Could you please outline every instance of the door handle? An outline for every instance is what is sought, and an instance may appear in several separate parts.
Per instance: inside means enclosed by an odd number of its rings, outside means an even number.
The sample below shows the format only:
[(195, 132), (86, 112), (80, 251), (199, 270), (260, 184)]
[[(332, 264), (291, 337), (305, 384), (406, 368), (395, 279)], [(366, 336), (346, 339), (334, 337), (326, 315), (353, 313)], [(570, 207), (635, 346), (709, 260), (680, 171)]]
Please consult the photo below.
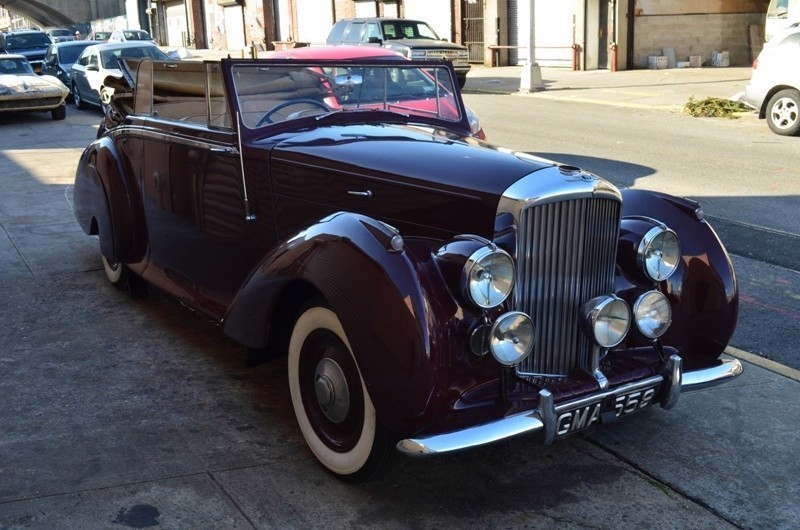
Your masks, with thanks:
[(372, 197), (372, 190), (360, 191), (351, 190), (347, 192), (349, 195), (361, 197), (370, 198)]

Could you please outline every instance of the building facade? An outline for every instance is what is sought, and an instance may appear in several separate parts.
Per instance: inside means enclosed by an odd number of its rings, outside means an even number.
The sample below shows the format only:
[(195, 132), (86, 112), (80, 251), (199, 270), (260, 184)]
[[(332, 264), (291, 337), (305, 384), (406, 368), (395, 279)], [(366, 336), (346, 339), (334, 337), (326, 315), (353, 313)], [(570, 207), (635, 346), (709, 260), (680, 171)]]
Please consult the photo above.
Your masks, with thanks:
[(334, 21), (347, 17), (392, 16), (424, 19), (443, 37), (468, 46), (471, 61), (488, 65), (521, 64), (527, 56), (531, 19), (534, 25), (536, 61), (541, 65), (572, 67), (578, 69), (623, 69), (648, 67), (648, 58), (671, 49), (678, 61), (687, 61), (690, 56), (702, 56), (708, 65), (713, 51), (728, 51), (731, 65), (748, 65), (760, 49), (759, 28), (762, 32), (768, 0), (127, 0), (129, 24), (150, 30), (161, 44), (255, 53), (281, 46), (323, 43)]

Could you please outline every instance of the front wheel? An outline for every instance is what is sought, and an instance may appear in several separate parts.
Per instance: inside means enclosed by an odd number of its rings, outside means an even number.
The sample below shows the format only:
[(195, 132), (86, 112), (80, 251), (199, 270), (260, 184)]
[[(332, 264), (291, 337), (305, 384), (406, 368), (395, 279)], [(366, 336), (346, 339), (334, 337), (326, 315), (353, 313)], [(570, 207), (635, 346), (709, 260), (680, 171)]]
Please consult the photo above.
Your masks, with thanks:
[(790, 136), (797, 135), (800, 131), (800, 91), (789, 89), (778, 91), (770, 100), (767, 105), (766, 119), (771, 130), (777, 134)]
[(53, 120), (64, 120), (66, 117), (66, 106), (63, 104), (56, 108), (51, 110), (51, 116)]
[(288, 364), (289, 385), (294, 411), (301, 431), (309, 447), (317, 458), (328, 470), (347, 482), (359, 482), (375, 478), (386, 471), (397, 453), (391, 436), (378, 422), (374, 408), (340, 322), (335, 313), (326, 307), (312, 306), (301, 313), (294, 325), (289, 345)]

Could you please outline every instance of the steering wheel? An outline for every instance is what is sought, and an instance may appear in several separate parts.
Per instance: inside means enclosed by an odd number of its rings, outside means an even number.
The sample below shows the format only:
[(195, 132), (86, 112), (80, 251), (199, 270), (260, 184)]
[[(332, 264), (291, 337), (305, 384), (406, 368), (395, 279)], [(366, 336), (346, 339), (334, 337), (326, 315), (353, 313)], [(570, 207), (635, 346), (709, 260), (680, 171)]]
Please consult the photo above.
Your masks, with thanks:
[(257, 123), (256, 128), (268, 123), (274, 123), (271, 117), (277, 112), (291, 106), (304, 104), (314, 106), (326, 111), (332, 110), (322, 102), (316, 100), (304, 98), (299, 99), (294, 99), (283, 102), (266, 112)]

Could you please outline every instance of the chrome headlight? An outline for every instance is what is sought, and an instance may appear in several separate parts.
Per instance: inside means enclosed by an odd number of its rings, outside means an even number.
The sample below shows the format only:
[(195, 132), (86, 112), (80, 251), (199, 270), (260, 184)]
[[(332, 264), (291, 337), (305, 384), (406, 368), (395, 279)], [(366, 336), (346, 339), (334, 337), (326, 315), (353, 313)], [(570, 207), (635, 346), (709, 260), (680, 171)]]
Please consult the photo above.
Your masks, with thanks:
[(612, 295), (595, 298), (584, 304), (581, 309), (582, 323), (590, 338), (603, 348), (611, 348), (619, 344), (625, 337), (629, 329), (631, 320), (629, 307), (625, 301)]
[(647, 276), (656, 281), (661, 281), (670, 277), (678, 267), (681, 256), (680, 244), (676, 233), (663, 226), (656, 226), (649, 230), (644, 236), (640, 242), (637, 253), (637, 258), (642, 269)]
[(534, 325), (529, 316), (520, 312), (509, 312), (500, 316), (491, 328), (489, 341), (490, 351), (497, 362), (505, 366), (511, 366), (520, 362), (531, 353), (533, 343)]
[(633, 311), (636, 325), (640, 332), (646, 337), (650, 339), (655, 339), (661, 337), (667, 330), (671, 323), (671, 307), (665, 295), (658, 291), (650, 291), (640, 296), (635, 303)]
[(480, 308), (489, 309), (500, 305), (510, 294), (514, 284), (515, 270), (512, 258), (504, 251), (495, 247), (486, 246), (479, 249), (471, 254), (464, 266), (463, 274), (466, 292), (470, 300)]

